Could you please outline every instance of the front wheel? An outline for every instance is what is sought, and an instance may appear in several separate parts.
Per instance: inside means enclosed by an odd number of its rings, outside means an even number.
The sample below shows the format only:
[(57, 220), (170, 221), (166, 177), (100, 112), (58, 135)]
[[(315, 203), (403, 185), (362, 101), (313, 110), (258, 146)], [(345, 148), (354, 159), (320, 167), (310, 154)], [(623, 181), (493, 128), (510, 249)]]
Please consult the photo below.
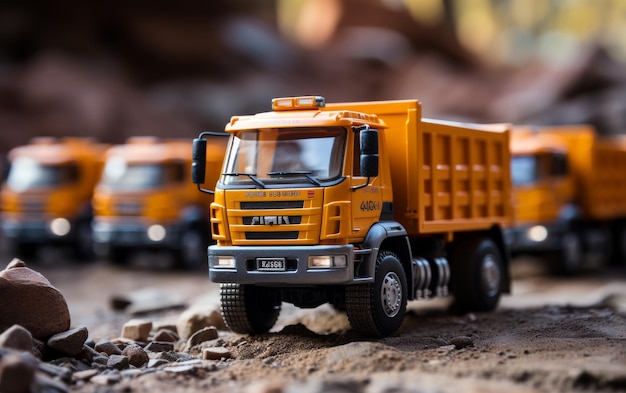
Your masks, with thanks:
[(346, 310), (352, 328), (364, 334), (379, 337), (385, 337), (399, 329), (405, 315), (408, 295), (406, 275), (397, 255), (388, 251), (382, 251), (378, 254), (374, 284), (367, 284), (351, 285), (346, 288)]
[(452, 265), (451, 279), (456, 305), (463, 311), (493, 311), (497, 306), (499, 302), (504, 275), (502, 256), (496, 244), (490, 238), (485, 238), (466, 243), (457, 248), (451, 261)]
[(279, 298), (275, 290), (271, 288), (259, 287), (252, 285), (245, 285), (233, 283), (224, 283), (220, 285), (221, 309), (223, 318), (228, 327), (236, 333), (249, 334), (267, 333), (274, 325), (279, 315), (281, 307)]

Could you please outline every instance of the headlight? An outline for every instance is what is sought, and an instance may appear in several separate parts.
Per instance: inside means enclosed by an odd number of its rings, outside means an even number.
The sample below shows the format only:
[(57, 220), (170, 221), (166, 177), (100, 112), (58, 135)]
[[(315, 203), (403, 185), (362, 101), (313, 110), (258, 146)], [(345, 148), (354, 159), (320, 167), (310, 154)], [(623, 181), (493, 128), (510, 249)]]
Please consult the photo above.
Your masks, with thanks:
[(234, 268), (235, 266), (235, 257), (231, 256), (219, 256), (213, 259), (217, 262), (213, 265), (213, 267), (222, 268)]
[(70, 222), (67, 219), (59, 217), (61, 218), (56, 218), (49, 222), (49, 229), (51, 233), (57, 236), (62, 237), (66, 235), (70, 232), (71, 228)]
[(546, 227), (540, 225), (536, 225), (528, 229), (527, 233), (526, 234), (528, 238), (532, 241), (537, 242), (542, 242), (546, 240), (548, 236), (548, 231)]
[(147, 235), (150, 240), (156, 242), (162, 241), (166, 236), (166, 230), (163, 226), (158, 224), (154, 224), (154, 225), (149, 226), (147, 230)]
[(340, 255), (336, 256), (308, 256), (308, 266), (311, 268), (321, 268), (346, 267), (346, 259), (345, 255)]

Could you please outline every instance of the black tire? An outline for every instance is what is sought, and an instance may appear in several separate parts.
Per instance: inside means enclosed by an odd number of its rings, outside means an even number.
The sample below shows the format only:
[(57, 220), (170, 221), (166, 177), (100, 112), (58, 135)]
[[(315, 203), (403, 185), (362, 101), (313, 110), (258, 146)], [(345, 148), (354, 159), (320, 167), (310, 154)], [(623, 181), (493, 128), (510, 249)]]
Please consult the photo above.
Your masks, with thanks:
[(113, 265), (117, 265), (119, 266), (128, 264), (132, 250), (127, 248), (117, 247), (111, 246), (109, 249), (107, 254), (109, 262)]
[(612, 242), (610, 254), (608, 258), (608, 262), (610, 266), (618, 267), (626, 265), (626, 223), (622, 221), (618, 221), (612, 226), (611, 231), (611, 242)]
[(73, 256), (81, 262), (92, 262), (95, 258), (94, 246), (92, 234), (91, 223), (86, 220), (82, 220), (77, 223), (76, 234), (76, 239), (75, 246), (72, 248)]
[(222, 315), (227, 326), (234, 332), (244, 334), (258, 334), (268, 332), (274, 325), (279, 315), (281, 307), (280, 301), (275, 290), (271, 288), (258, 287), (253, 285), (245, 285), (233, 283), (224, 283), (220, 285), (221, 309)]
[(351, 285), (346, 287), (346, 310), (352, 329), (369, 336), (386, 337), (398, 330), (404, 318), (406, 311), (408, 292), (405, 272), (397, 255), (388, 251), (381, 251), (377, 258), (374, 284), (367, 284)]
[(458, 244), (451, 260), (451, 276), (452, 288), (458, 310), (463, 312), (476, 311), (492, 311), (497, 307), (501, 294), (504, 277), (504, 270), (502, 256), (496, 244), (490, 238), (485, 238)]
[(552, 274), (563, 276), (572, 276), (580, 272), (583, 266), (584, 256), (581, 237), (574, 231), (568, 231), (563, 234), (560, 242), (561, 248), (549, 256), (549, 267)]
[(180, 250), (174, 254), (176, 259), (175, 263), (178, 268), (185, 270), (196, 270), (203, 266), (207, 266), (207, 251), (205, 243), (206, 238), (204, 237), (203, 232), (197, 229), (191, 228), (182, 233), (180, 240)]

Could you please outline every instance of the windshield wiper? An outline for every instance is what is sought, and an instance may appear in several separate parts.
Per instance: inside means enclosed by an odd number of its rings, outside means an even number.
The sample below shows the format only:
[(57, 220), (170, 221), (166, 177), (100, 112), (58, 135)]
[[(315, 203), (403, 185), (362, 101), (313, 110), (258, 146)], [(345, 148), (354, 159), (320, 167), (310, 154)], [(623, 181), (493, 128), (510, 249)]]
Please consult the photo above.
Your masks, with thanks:
[(321, 186), (322, 185), (318, 180), (311, 176), (311, 172), (309, 171), (275, 171), (271, 172), (268, 172), (268, 175), (273, 176), (271, 175), (288, 176), (293, 175), (295, 176), (300, 175), (305, 177), (312, 183), (317, 186)]
[(228, 176), (245, 176), (249, 177), (252, 181), (260, 187), (262, 188), (266, 188), (266, 185), (260, 180), (256, 177), (258, 175), (255, 173), (240, 173), (237, 172), (233, 173), (224, 173), (221, 175)]

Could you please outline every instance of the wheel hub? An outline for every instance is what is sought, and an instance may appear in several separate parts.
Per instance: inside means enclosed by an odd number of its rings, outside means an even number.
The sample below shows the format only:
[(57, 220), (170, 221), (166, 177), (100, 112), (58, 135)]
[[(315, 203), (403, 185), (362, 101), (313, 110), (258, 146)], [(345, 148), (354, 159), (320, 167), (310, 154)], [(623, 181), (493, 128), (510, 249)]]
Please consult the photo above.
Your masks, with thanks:
[(483, 284), (485, 287), (487, 295), (490, 297), (496, 295), (500, 286), (500, 269), (495, 259), (494, 255), (490, 254), (486, 254), (483, 260), (481, 272), (482, 280)]
[(400, 310), (402, 299), (402, 293), (400, 280), (397, 274), (393, 272), (388, 272), (383, 279), (381, 290), (381, 299), (384, 313), (389, 317), (394, 317)]

